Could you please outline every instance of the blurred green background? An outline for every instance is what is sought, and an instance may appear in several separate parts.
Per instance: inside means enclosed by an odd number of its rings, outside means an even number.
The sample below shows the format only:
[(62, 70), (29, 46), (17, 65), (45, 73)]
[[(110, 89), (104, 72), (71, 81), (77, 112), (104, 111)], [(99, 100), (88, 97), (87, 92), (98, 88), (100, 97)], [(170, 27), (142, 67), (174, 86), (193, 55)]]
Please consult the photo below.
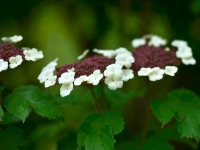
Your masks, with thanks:
[[(200, 86), (200, 72), (199, 68), (200, 52), (200, 0), (61, 0), (35, 0), (31, 1), (23, 0), (0, 0), (0, 37), (17, 35), (21, 35), (24, 37), (23, 41), (17, 44), (19, 47), (35, 47), (44, 52), (44, 59), (34, 62), (25, 62), (20, 66), (16, 68), (2, 73), (2, 78), (4, 83), (8, 88), (12, 89), (17, 86), (23, 84), (34, 84), (44, 88), (37, 79), (37, 77), (44, 65), (58, 57), (58, 62), (59, 66), (65, 64), (75, 62), (78, 55), (82, 53), (85, 49), (91, 49), (95, 48), (104, 49), (115, 49), (119, 47), (125, 47), (131, 51), (133, 50), (131, 43), (132, 39), (141, 37), (146, 34), (152, 33), (168, 39), (169, 43), (174, 39), (179, 39), (186, 40), (193, 50), (194, 57), (197, 61), (197, 65), (191, 66), (180, 65), (178, 72), (175, 77), (166, 77), (161, 81), (152, 84), (152, 94), (156, 97), (162, 97), (172, 89), (184, 87), (193, 90), (196, 94), (200, 95), (199, 84)], [(74, 106), (69, 104), (65, 106), (66, 111), (65, 113), (67, 120), (65, 126), (61, 123), (56, 122), (44, 124), (42, 129), (34, 134), (41, 140), (37, 144), (36, 149), (49, 149), (42, 146), (50, 144), (49, 150), (57, 146), (58, 139), (62, 146), (62, 140), (76, 140), (76, 134), (70, 131), (76, 131), (83, 118), (89, 113), (93, 112), (92, 106)], [(130, 115), (131, 111), (124, 111), (123, 115), (125, 119), (127, 130), (138, 124), (133, 118), (138, 118), (142, 117), (135, 114), (141, 110), (136, 110)], [(143, 84), (142, 78), (136, 77), (133, 81), (124, 86), (126, 88), (135, 90)], [(30, 133), (25, 125), (29, 125), (34, 129), (38, 128), (39, 121), (34, 125), (34, 120), (29, 120), (24, 124), (18, 125), (28, 133)], [(56, 86), (49, 89), (58, 94), (60, 87)], [(61, 139), (59, 133), (64, 131), (73, 136), (69, 136), (63, 135)], [(43, 119), (40, 124), (46, 123)], [(133, 117), (131, 121), (130, 116)], [(136, 130), (140, 129), (138, 126)], [(40, 139), (45, 136), (43, 140)]]

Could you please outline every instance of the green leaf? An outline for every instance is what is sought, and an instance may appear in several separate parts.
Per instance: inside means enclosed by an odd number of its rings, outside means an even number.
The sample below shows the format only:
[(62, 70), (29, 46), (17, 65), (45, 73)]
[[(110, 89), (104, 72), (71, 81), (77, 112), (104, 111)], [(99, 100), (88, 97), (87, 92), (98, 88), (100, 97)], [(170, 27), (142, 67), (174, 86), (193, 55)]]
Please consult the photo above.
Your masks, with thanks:
[(113, 137), (111, 127), (108, 125), (106, 125), (102, 127), (97, 131), (98, 132), (92, 133), (89, 135), (87, 137), (85, 141), (85, 146), (86, 150), (92, 150), (96, 149), (101, 150), (114, 150), (114, 143), (115, 141)]
[(119, 105), (124, 103), (130, 100), (135, 98), (136, 97), (141, 97), (145, 94), (146, 90), (146, 88), (143, 88), (142, 90), (135, 92), (124, 92), (119, 89), (114, 90), (110, 90), (107, 86), (104, 86), (104, 90), (105, 100), (106, 100), (111, 103), (114, 104)]
[(7, 127), (5, 131), (1, 131), (0, 134), (0, 148), (3, 150), (18, 150), (18, 147), (23, 145), (26, 141), (26, 138), (23, 132), (19, 129), (13, 126), (8, 126), (10, 127)]
[(36, 111), (35, 112), (42, 116), (47, 117), (50, 119), (56, 119), (62, 115), (60, 107), (57, 104), (54, 100), (50, 93), (48, 93), (41, 91), (42, 90), (35, 86), (21, 86), (17, 88), (12, 92), (12, 93), (5, 98), (5, 100), (4, 104), (7, 110), (12, 114), (18, 117), (24, 122), (26, 117), (28, 116), (30, 108), (32, 108)]
[[(77, 140), (78, 145), (78, 149), (81, 149), (84, 145), (86, 149), (87, 150), (93, 149), (106, 150), (112, 150), (114, 145), (115, 139), (114, 141), (113, 135), (120, 133), (123, 129), (124, 124), (122, 116), (117, 112), (112, 111), (108, 111), (103, 114), (92, 114), (87, 117), (80, 126), (78, 133), (78, 142)], [(93, 142), (90, 141), (92, 140)]]
[(2, 121), (2, 117), (4, 117), (4, 112), (1, 106), (0, 107), (0, 121)]
[(181, 89), (179, 90), (175, 90), (166, 96), (164, 100), (162, 101), (154, 101), (156, 100), (151, 101), (151, 107), (154, 113), (160, 122), (164, 125), (169, 122), (172, 118), (173, 116), (175, 117), (177, 121), (177, 125), (176, 126), (178, 130), (178, 131), (181, 135), (181, 137), (194, 138), (198, 141), (200, 138), (200, 123), (199, 125), (200, 119), (200, 100), (198, 96), (196, 95), (191, 91), (185, 89)]

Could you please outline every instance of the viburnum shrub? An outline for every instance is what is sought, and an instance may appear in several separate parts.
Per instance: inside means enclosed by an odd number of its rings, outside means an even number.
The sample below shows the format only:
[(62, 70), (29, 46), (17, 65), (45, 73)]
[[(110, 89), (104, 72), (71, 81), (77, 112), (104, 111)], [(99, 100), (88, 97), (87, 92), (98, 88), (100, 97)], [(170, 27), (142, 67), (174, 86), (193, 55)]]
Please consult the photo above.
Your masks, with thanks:
[[(118, 48), (115, 50), (107, 50), (93, 49), (92, 51), (86, 50), (83, 54), (78, 57), (78, 61), (72, 63), (57, 67), (57, 58), (45, 66), (41, 71), (37, 78), (41, 84), (42, 82), (45, 88), (52, 86), (60, 85), (60, 91), (58, 95), (54, 95), (36, 86), (32, 85), (20, 86), (14, 89), (12, 92), (1, 98), (0, 115), (0, 121), (3, 126), (0, 135), (0, 149), (5, 150), (15, 150), (19, 148), (26, 149), (31, 149), (30, 145), (38, 140), (33, 138), (35, 134), (24, 135), (23, 130), (13, 125), (21, 120), (26, 128), (26, 118), (34, 112), (40, 116), (63, 121), (63, 126), (67, 120), (63, 118), (63, 108), (60, 106), (64, 103), (69, 103), (94, 106), (94, 110), (82, 121), (77, 132), (77, 150), (115, 150), (171, 150), (175, 149), (174, 142), (179, 142), (194, 148), (200, 139), (200, 101), (199, 97), (189, 90), (185, 89), (177, 89), (171, 92), (162, 100), (156, 100), (150, 95), (152, 90), (150, 85), (157, 81), (165, 78), (165, 76), (175, 76), (178, 72), (178, 67), (182, 63), (185, 65), (195, 65), (196, 61), (193, 57), (193, 53), (187, 42), (182, 40), (173, 40), (169, 46), (166, 40), (156, 35), (147, 35), (141, 38), (133, 39), (132, 44), (134, 50), (130, 51), (123, 47)], [(15, 46), (15, 43), (23, 40), (22, 36), (14, 36), (9, 38), (5, 37), (1, 39), (0, 50), (0, 72), (7, 70), (9, 66), (12, 70), (24, 61), (35, 61), (44, 57), (42, 51), (39, 51), (35, 48), (20, 48)], [(111, 106), (122, 105), (136, 99), (138, 99), (144, 103), (146, 117), (138, 119), (138, 122), (142, 120), (144, 124), (140, 131), (133, 137), (118, 138), (124, 134), (123, 130), (129, 131), (126, 127), (126, 122), (124, 122), (122, 111)], [(146, 81), (146, 86), (136, 91), (130, 89), (131, 84), (134, 84), (134, 76), (138, 76)], [(154, 115), (160, 123), (158, 128), (151, 122)], [(122, 89), (126, 87), (125, 82), (129, 82), (129, 80), (133, 80), (129, 85), (129, 91)], [(84, 87), (84, 92), (75, 89), (80, 87)], [(1, 91), (3, 92), (5, 85), (1, 85)], [(128, 114), (131, 117), (138, 114)], [(59, 149), (59, 139), (56, 147)], [(172, 127), (176, 125), (176, 130)], [(164, 126), (168, 123), (168, 127)], [(135, 128), (133, 124), (132, 128)]]

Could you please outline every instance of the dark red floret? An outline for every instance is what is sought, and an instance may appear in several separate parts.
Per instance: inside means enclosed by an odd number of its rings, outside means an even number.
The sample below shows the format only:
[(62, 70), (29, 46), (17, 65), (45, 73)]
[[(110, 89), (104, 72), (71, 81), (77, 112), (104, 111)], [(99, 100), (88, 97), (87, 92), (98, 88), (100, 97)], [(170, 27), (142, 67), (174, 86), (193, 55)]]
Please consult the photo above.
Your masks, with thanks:
[(132, 68), (134, 71), (135, 72), (139, 71), (142, 67), (146, 68), (151, 67), (149, 68), (159, 67), (162, 69), (166, 68), (165, 67), (165, 66), (170, 65), (176, 66), (180, 65), (181, 61), (181, 59), (177, 58), (175, 53), (176, 51), (176, 49), (174, 48), (172, 48), (168, 51), (164, 50), (166, 49), (162, 47), (157, 47), (146, 45), (142, 46), (141, 46), (135, 49), (132, 54), (135, 59), (135, 61), (132, 66)]
[(80, 62), (76, 62), (72, 64), (68, 64), (61, 67), (57, 68), (57, 76), (60, 77), (61, 75), (62, 74), (66, 72), (70, 69), (74, 67), (75, 69), (75, 78), (77, 78), (83, 75), (87, 75), (87, 76), (91, 75), (94, 71), (98, 69), (103, 73), (107, 66), (114, 63), (115, 61), (116, 60), (112, 59), (102, 56), (91, 56), (93, 57), (86, 58), (84, 61)]
[(23, 60), (25, 60), (25, 57), (22, 50), (20, 48), (16, 47), (13, 45), (9, 43), (4, 43), (0, 44), (0, 59), (3, 59), (5, 61), (9, 61), (9, 58), (12, 57), (19, 55), (21, 55)]

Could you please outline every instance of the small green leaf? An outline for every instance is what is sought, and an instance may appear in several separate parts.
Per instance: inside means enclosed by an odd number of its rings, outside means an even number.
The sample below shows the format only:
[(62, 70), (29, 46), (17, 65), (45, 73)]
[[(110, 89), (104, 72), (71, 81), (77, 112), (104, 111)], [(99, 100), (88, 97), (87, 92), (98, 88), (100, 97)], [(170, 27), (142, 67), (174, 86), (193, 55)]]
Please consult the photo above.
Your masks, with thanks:
[(5, 131), (0, 131), (0, 148), (3, 150), (18, 150), (18, 147), (23, 145), (26, 141), (26, 138), (23, 132), (19, 129), (13, 126), (8, 126), (10, 127), (7, 127)]
[(113, 104), (119, 105), (124, 103), (130, 100), (135, 98), (136, 97), (140, 97), (144, 95), (146, 91), (146, 88), (143, 88), (142, 90), (135, 92), (124, 92), (119, 89), (114, 90), (110, 90), (107, 86), (104, 86), (104, 90), (105, 100), (106, 100)]
[(194, 138), (198, 141), (200, 138), (200, 123), (199, 125), (200, 119), (200, 100), (198, 96), (196, 95), (191, 91), (185, 89), (181, 89), (179, 90), (175, 90), (169, 94), (168, 94), (164, 100), (159, 102), (157, 101), (151, 101), (151, 107), (154, 113), (160, 122), (164, 125), (171, 120), (173, 116), (176, 118), (177, 122), (177, 127), (178, 131), (181, 135), (181, 137)]
[[(93, 149), (108, 150), (112, 150), (115, 141), (113, 137), (112, 136), (121, 132), (123, 129), (124, 124), (122, 116), (117, 112), (112, 111), (108, 111), (103, 114), (92, 114), (87, 117), (80, 126), (78, 133), (78, 149), (80, 150), (84, 145), (86, 149), (87, 150)], [(93, 142), (89, 142), (93, 139), (94, 137)]]
[(7, 110), (12, 114), (18, 117), (24, 122), (29, 113), (29, 109), (32, 107), (36, 112), (37, 113), (42, 116), (47, 117), (50, 119), (56, 119), (62, 115), (60, 107), (57, 104), (54, 100), (50, 93), (46, 93), (40, 90), (38, 87), (34, 86), (21, 86), (17, 88), (12, 92), (12, 93), (5, 98), (5, 102), (4, 103)]
[(4, 117), (4, 112), (1, 106), (0, 107), (0, 121), (2, 121), (2, 117)]

